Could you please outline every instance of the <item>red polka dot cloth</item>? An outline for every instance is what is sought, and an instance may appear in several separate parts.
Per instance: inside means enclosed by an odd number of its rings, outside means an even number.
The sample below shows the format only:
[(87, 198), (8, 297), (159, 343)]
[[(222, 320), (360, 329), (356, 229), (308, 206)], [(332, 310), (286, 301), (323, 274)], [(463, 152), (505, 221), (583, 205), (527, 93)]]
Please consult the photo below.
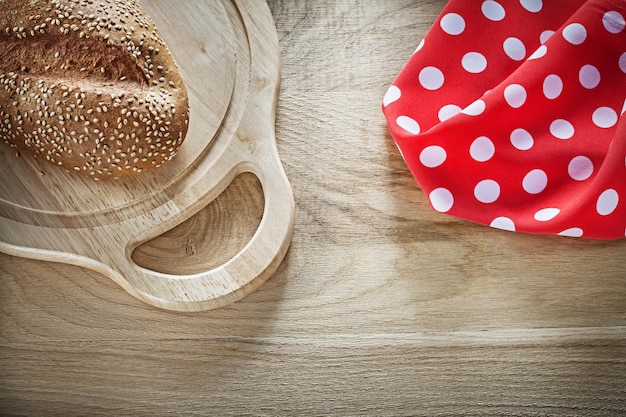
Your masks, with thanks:
[(626, 237), (626, 49), (626, 2), (622, 0), (489, 0), (483, 1), (451, 0), (384, 96), (382, 106), (391, 134), (410, 170), (436, 211), (504, 230), (596, 239), (616, 239)]

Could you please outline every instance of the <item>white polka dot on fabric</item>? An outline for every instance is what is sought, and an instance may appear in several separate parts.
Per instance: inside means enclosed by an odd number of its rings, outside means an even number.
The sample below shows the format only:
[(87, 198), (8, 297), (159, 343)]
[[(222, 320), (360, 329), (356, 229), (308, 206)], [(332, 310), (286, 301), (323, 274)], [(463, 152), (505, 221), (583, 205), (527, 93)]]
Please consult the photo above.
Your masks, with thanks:
[(458, 106), (453, 104), (449, 104), (444, 106), (440, 109), (438, 113), (438, 117), (441, 122), (443, 122), (453, 117), (459, 113), (460, 113), (462, 109)]
[(503, 44), (503, 48), (508, 57), (516, 61), (521, 61), (525, 58), (526, 54), (526, 48), (524, 44), (520, 39), (514, 37), (510, 37), (505, 40)]
[(408, 132), (415, 135), (419, 134), (421, 129), (417, 121), (407, 116), (400, 116), (396, 119), (396, 123), (399, 127)]
[(506, 13), (505, 9), (497, 2), (492, 0), (485, 0), (481, 6), (481, 10), (484, 16), (488, 19), (494, 21), (500, 21), (505, 18)]
[(579, 80), (582, 86), (588, 89), (592, 89), (598, 86), (601, 80), (601, 75), (598, 69), (592, 65), (589, 64), (582, 66), (579, 72)]
[(593, 112), (592, 117), (593, 123), (597, 126), (601, 128), (611, 128), (617, 123), (618, 119), (618, 115), (616, 111), (609, 107), (600, 107)]
[(527, 10), (534, 13), (538, 12), (542, 9), (543, 5), (543, 4), (542, 0), (520, 0), (521, 5)]
[(383, 99), (383, 104), (385, 107), (401, 98), (401, 91), (397, 86), (393, 85), (392, 86), (391, 85), (385, 94), (385, 95)]
[(543, 85), (543, 91), (546, 98), (553, 100), (557, 98), (561, 93), (563, 89), (563, 81), (557, 74), (552, 74), (547, 76), (544, 80)]
[(527, 96), (526, 89), (525, 91), (524, 87), (518, 84), (513, 84), (506, 87), (504, 91), (504, 96), (506, 101), (511, 107), (516, 108), (520, 108), (525, 103)]
[(461, 62), (463, 67), (467, 72), (474, 73), (479, 73), (485, 70), (487, 66), (487, 61), (484, 55), (480, 53), (476, 52), (467, 52), (463, 57)]
[(449, 211), (453, 207), (454, 203), (454, 198), (452, 194), (448, 189), (444, 188), (437, 188), (432, 191), (429, 195), (429, 199), (433, 207), (436, 211), (444, 213)]
[(483, 203), (489, 204), (495, 202), (499, 198), (500, 194), (500, 185), (496, 181), (489, 179), (479, 182), (475, 187), (474, 191), (474, 195), (477, 200)]
[(542, 46), (538, 47), (536, 51), (527, 59), (532, 60), (538, 59), (546, 55), (547, 51), (547, 49), (546, 45), (540, 45)]
[(626, 100), (625, 100), (620, 114), (624, 114), (626, 111)]
[(522, 183), (524, 190), (530, 194), (539, 194), (546, 188), (548, 180), (547, 174), (543, 170), (539, 169), (534, 169), (527, 174), (524, 178)]
[(486, 107), (486, 103), (482, 100), (481, 101), (480, 99), (475, 101), (464, 109), (463, 108), (462, 113), (472, 116), (477, 116), (481, 114), (485, 111)]
[(557, 119), (551, 123), (550, 127), (550, 131), (553, 136), (559, 139), (565, 140), (569, 139), (574, 135), (575, 131), (574, 127), (569, 121), (562, 119)]
[(622, 53), (618, 61), (618, 63), (619, 67), (622, 72), (626, 73), (626, 52)]
[(580, 228), (575, 227), (563, 231), (557, 234), (560, 236), (569, 237), (582, 237), (584, 233), (582, 229)]
[(626, 26), (626, 22), (624, 18), (619, 12), (615, 11), (607, 11), (603, 16), (603, 24), (606, 30), (611, 33), (615, 34), (619, 33), (624, 30), (625, 26)]
[(421, 163), (426, 167), (430, 168), (434, 168), (439, 166), (443, 164), (447, 158), (447, 154), (444, 148), (440, 146), (434, 145), (433, 146), (429, 146), (423, 149), (421, 153), (419, 158)]
[(535, 220), (544, 222), (549, 221), (553, 219), (560, 213), (560, 209), (556, 208), (545, 208), (540, 210), (535, 213), (534, 218)]
[(540, 42), (541, 44), (545, 44), (551, 37), (555, 32), (556, 31), (550, 30), (544, 30), (540, 35)]
[(443, 72), (439, 69), (435, 67), (431, 66), (427, 66), (421, 70), (418, 77), (420, 83), (425, 89), (433, 91), (439, 89), (443, 85), (445, 78)]
[(516, 149), (524, 151), (528, 150), (532, 148), (534, 144), (534, 139), (530, 133), (524, 129), (518, 128), (513, 131), (510, 136), (510, 140), (512, 144)]
[(414, 52), (412, 53), (414, 54), (421, 50), (425, 44), (425, 39), (423, 38), (419, 43)]
[(571, 23), (563, 29), (562, 34), (565, 40), (574, 45), (580, 45), (586, 40), (587, 36), (587, 30), (582, 24), (578, 23)]
[(465, 21), (461, 15), (454, 13), (448, 13), (442, 17), (440, 21), (440, 25), (443, 31), (451, 35), (458, 35), (462, 33), (465, 29)]
[(600, 195), (597, 201), (596, 207), (597, 213), (603, 216), (607, 216), (613, 213), (617, 207), (619, 202), (619, 196), (616, 190), (612, 189), (607, 189)]
[(568, 165), (568, 173), (571, 178), (577, 181), (583, 181), (591, 177), (594, 171), (594, 166), (592, 161), (588, 157), (580, 155), (572, 159)]
[(473, 159), (478, 162), (485, 162), (489, 160), (494, 156), (495, 152), (495, 146), (493, 142), (488, 137), (482, 136), (474, 140), (470, 147), (470, 154)]
[(499, 217), (495, 219), (490, 223), (491, 227), (499, 229), (513, 232), (516, 230), (515, 223), (510, 218), (506, 217)]

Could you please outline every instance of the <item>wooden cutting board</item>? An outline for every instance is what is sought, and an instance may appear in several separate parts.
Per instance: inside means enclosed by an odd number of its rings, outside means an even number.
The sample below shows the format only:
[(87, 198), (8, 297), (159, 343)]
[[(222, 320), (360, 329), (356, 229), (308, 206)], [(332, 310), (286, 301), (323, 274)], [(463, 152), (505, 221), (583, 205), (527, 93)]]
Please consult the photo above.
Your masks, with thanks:
[[(262, 0), (139, 0), (155, 22), (175, 58), (186, 84), (190, 101), (190, 123), (187, 138), (175, 159), (155, 171), (117, 180), (96, 181), (69, 173), (25, 155), (20, 156), (9, 146), (0, 143), (0, 251), (11, 255), (78, 265), (95, 270), (111, 278), (132, 295), (152, 305), (166, 309), (192, 311), (216, 308), (237, 300), (249, 293), (270, 277), (282, 260), (291, 241), (294, 219), (294, 204), (292, 191), (281, 164), (275, 143), (274, 124), (279, 85), (280, 57), (276, 30), (267, 4)], [(204, 271), (175, 273), (171, 264), (149, 268), (137, 265), (132, 255), (136, 248), (180, 225), (212, 202), (242, 173), (250, 173), (257, 177), (264, 201), (263, 213), (258, 229), (238, 253), (218, 266)], [(241, 210), (235, 201), (230, 210)]]

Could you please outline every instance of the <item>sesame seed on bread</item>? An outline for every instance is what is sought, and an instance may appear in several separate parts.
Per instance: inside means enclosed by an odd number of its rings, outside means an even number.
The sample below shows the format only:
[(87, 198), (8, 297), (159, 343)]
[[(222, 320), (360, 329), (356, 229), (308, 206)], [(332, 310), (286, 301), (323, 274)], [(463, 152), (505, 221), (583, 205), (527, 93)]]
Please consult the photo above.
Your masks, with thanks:
[(2, 0), (0, 4), (0, 118), (0, 137), (10, 145), (67, 170), (95, 178), (122, 177), (158, 167), (176, 154), (186, 136), (189, 120), (188, 97), (183, 81), (167, 46), (150, 18), (135, 0)]

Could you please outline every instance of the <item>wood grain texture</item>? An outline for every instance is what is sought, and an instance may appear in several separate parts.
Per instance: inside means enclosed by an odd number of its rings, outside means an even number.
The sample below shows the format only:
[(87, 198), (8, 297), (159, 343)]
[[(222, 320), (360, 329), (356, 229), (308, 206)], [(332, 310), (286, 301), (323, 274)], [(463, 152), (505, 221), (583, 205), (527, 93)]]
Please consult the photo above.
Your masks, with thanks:
[[(479, 226), (433, 212), (403, 162), (388, 133), (379, 107), (385, 91), (443, 7), (445, 0), (372, 2), (353, 0), (318, 2), (272, 0), (268, 3), (275, 19), (282, 53), (282, 80), (276, 126), (278, 149), (296, 198), (296, 221), (292, 245), (274, 277), (246, 298), (218, 310), (193, 313), (161, 311), (136, 300), (102, 275), (77, 267), (0, 255), (0, 415), (354, 415), (393, 416), (407, 415), (618, 416), (626, 413), (626, 241), (604, 242), (514, 234)], [(253, 183), (243, 180), (216, 205), (239, 204), (249, 188), (248, 200), (257, 201)], [(235, 219), (251, 227), (259, 218), (252, 211)]]

